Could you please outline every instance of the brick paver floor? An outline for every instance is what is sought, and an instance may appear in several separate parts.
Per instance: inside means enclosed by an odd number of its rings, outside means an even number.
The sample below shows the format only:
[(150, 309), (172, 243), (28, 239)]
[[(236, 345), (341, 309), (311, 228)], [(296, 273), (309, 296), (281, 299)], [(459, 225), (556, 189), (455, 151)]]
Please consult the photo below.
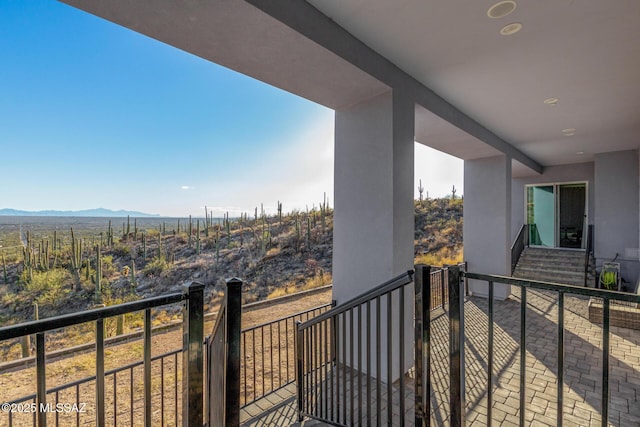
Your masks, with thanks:
[[(563, 419), (564, 426), (601, 426), (602, 366), (602, 327), (587, 320), (587, 299), (565, 296)], [(557, 424), (558, 320), (557, 293), (528, 290), (526, 321), (525, 426), (553, 426)], [(492, 426), (519, 426), (520, 405), (520, 290), (514, 286), (510, 299), (494, 302), (494, 353)], [(640, 331), (611, 327), (609, 365), (609, 426), (640, 426)], [(466, 424), (470, 426), (482, 426), (487, 424), (487, 389), (488, 320), (486, 299), (470, 297), (465, 301), (465, 376)], [(432, 313), (432, 359), (431, 374), (432, 392), (430, 399), (432, 425), (449, 425), (448, 317), (441, 309)], [(284, 392), (267, 407), (265, 402), (255, 403), (267, 409), (245, 408), (243, 417), (244, 425), (291, 425), (296, 422), (295, 387), (290, 387), (286, 397)], [(413, 425), (413, 381), (409, 379), (405, 385), (407, 425)], [(394, 388), (394, 414), (398, 412), (397, 383)], [(386, 412), (386, 397), (382, 397), (382, 407)], [(322, 425), (315, 422), (304, 425)]]

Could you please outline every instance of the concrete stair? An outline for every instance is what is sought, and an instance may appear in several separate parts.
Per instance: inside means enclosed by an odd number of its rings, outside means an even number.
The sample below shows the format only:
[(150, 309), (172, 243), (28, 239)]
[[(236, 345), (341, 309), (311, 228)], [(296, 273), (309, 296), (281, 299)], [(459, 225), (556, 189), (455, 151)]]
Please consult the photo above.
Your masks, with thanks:
[[(585, 252), (578, 250), (555, 249), (549, 248), (534, 248), (530, 247), (524, 249), (513, 273), (513, 277), (552, 282), (580, 286), (584, 286), (584, 264)], [(591, 266), (587, 282), (588, 286), (593, 286), (594, 280), (594, 270)]]

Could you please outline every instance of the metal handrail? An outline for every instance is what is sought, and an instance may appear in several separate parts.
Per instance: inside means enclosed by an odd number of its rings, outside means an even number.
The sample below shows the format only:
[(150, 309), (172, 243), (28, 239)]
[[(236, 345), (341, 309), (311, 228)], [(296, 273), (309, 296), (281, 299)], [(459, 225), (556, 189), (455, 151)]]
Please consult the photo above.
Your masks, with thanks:
[(287, 320), (313, 312), (319, 310), (329, 307), (333, 307), (335, 305), (332, 303), (327, 303), (319, 306), (315, 307), (295, 313), (290, 315), (284, 316), (274, 320), (255, 325), (242, 329), (242, 333), (252, 332), (251, 331), (269, 326)]
[(587, 230), (587, 241), (585, 253), (584, 277), (584, 286), (587, 287), (588, 277), (588, 273), (590, 258), (593, 253), (593, 224), (589, 224)]
[[(182, 408), (183, 420), (190, 425), (202, 425), (202, 405), (203, 381), (202, 377), (203, 307), (204, 284), (192, 282), (183, 286), (183, 293), (177, 293), (75, 313), (0, 328), (0, 341), (35, 334), (36, 342), (36, 403), (39, 407), (47, 402), (47, 394), (45, 368), (46, 353), (45, 346), (45, 335), (49, 331), (88, 322), (95, 322), (96, 372), (95, 378), (96, 384), (95, 402), (96, 406), (96, 424), (102, 427), (105, 423), (105, 319), (116, 316), (139, 311), (144, 311), (144, 340), (143, 349), (144, 385), (144, 424), (149, 427), (152, 423), (151, 350), (151, 309), (157, 307), (183, 302), (183, 376), (184, 387)], [(46, 412), (36, 412), (34, 419), (39, 427), (46, 425)]]
[(181, 302), (186, 299), (186, 295), (182, 293), (176, 293), (135, 301), (112, 306), (93, 309), (78, 313), (72, 313), (55, 317), (31, 321), (15, 325), (0, 327), (0, 340), (16, 338), (27, 335), (31, 335), (61, 328), (103, 319), (133, 312)]
[[(257, 400), (277, 391), (286, 386), (295, 382), (295, 327), (296, 321), (307, 320), (330, 309), (335, 304), (331, 302), (270, 321), (246, 328), (241, 331), (241, 359), (240, 372), (241, 382), (240, 389), (241, 408), (251, 404)], [(293, 342), (290, 346), (290, 338)]]
[[(489, 290), (488, 307), (488, 347), (487, 376), (489, 380), (487, 387), (487, 424), (491, 424), (493, 400), (493, 387), (492, 383), (494, 343), (493, 332), (494, 325), (493, 314), (494, 284), (501, 284), (512, 285), (520, 287), (520, 376), (519, 407), (520, 425), (524, 425), (525, 421), (527, 404), (525, 379), (527, 375), (526, 351), (527, 339), (526, 327), (527, 311), (527, 290), (540, 290), (558, 292), (557, 363), (557, 404), (556, 425), (562, 425), (563, 421), (564, 379), (564, 367), (565, 359), (564, 350), (565, 328), (564, 322), (565, 300), (565, 294), (581, 295), (602, 299), (602, 365), (601, 406), (600, 413), (603, 426), (607, 426), (609, 419), (609, 406), (610, 390), (609, 386), (611, 307), (611, 303), (615, 300), (640, 303), (640, 295), (601, 289), (539, 281), (528, 280), (494, 275), (460, 272), (463, 277), (487, 282)], [(464, 393), (459, 393), (451, 396), (450, 406), (462, 409), (455, 415), (451, 413), (451, 425), (459, 426), (464, 425)], [(464, 378), (464, 356), (455, 375), (450, 375), (450, 382)], [(454, 340), (464, 341), (464, 334), (457, 337), (450, 333), (450, 343)], [(455, 289), (459, 284), (449, 282), (450, 290)], [(455, 320), (452, 316), (450, 324), (456, 324)], [(464, 311), (459, 318), (464, 322)], [(454, 367), (452, 361), (450, 370)]]
[[(306, 322), (296, 324), (296, 356), (298, 417), (301, 422), (305, 416), (338, 425), (362, 425), (375, 419), (391, 424), (397, 415), (404, 424), (406, 415), (405, 386), (406, 359), (405, 346), (407, 329), (411, 323), (418, 339), (414, 346), (416, 357), (423, 346), (421, 339), (424, 335), (422, 328), (422, 317), (429, 308), (429, 296), (422, 304), (422, 295), (429, 293), (430, 267), (419, 266), (420, 282), (413, 287), (415, 270), (410, 270)], [(415, 318), (405, 309), (407, 292), (416, 293), (414, 300)], [(391, 399), (395, 395), (393, 387), (397, 387), (399, 410), (398, 414), (393, 414)], [(422, 401), (423, 393), (418, 389), (414, 394), (416, 408)], [(421, 365), (416, 367), (415, 376), (422, 378)], [(420, 410), (414, 416), (422, 423), (424, 415)], [(387, 409), (383, 409), (383, 387), (386, 393)], [(393, 382), (397, 374), (398, 383)], [(373, 405), (374, 398), (378, 403)]]
[(408, 270), (407, 272), (397, 276), (365, 293), (343, 303), (338, 305), (330, 310), (299, 325), (298, 329), (304, 329), (343, 313), (349, 310), (390, 292), (412, 282), (413, 280), (414, 270)]
[(460, 275), (467, 278), (510, 285), (515, 285), (521, 287), (538, 289), (550, 291), (569, 293), (591, 297), (602, 298), (608, 300), (618, 300), (630, 302), (640, 303), (640, 295), (616, 291), (592, 288), (586, 288), (579, 286), (549, 282), (515, 278), (507, 276), (494, 275), (464, 272), (460, 272)]
[(511, 272), (513, 273), (521, 255), (524, 249), (524, 248), (528, 246), (528, 228), (529, 228), (527, 224), (523, 224), (520, 229), (510, 249), (511, 253)]

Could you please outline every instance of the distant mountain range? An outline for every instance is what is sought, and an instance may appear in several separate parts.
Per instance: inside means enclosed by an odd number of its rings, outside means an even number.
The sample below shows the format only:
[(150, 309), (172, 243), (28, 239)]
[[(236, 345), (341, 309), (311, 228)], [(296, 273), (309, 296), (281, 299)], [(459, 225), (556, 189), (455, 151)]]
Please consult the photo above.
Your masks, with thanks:
[(120, 210), (116, 211), (102, 208), (74, 211), (42, 210), (44, 211), (25, 211), (6, 208), (4, 209), (0, 209), (0, 216), (49, 216), (72, 217), (125, 217), (129, 216), (134, 217), (159, 217), (159, 215), (143, 213), (141, 212)]

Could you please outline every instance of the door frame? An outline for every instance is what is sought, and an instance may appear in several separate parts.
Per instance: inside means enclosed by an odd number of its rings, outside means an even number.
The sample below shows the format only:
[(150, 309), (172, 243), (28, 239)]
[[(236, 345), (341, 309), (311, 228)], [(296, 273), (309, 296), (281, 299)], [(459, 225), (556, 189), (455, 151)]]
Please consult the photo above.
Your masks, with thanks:
[[(585, 213), (583, 227), (583, 237), (580, 248), (576, 248), (575, 250), (584, 250), (586, 247), (586, 234), (588, 229), (589, 219), (589, 181), (557, 181), (553, 182), (546, 182), (526, 184), (524, 186), (524, 224), (527, 224), (528, 202), (528, 189), (531, 187), (553, 186), (553, 190), (554, 208), (553, 206), (554, 216), (553, 220), (554, 224), (554, 244), (553, 248), (560, 249), (572, 249), (570, 248), (561, 248), (559, 244), (560, 240), (559, 222), (559, 214), (560, 210), (559, 201), (559, 194), (558, 190), (560, 186), (578, 184), (583, 184), (585, 189)], [(539, 246), (543, 248), (547, 246)], [(531, 245), (535, 247), (537, 245)]]

